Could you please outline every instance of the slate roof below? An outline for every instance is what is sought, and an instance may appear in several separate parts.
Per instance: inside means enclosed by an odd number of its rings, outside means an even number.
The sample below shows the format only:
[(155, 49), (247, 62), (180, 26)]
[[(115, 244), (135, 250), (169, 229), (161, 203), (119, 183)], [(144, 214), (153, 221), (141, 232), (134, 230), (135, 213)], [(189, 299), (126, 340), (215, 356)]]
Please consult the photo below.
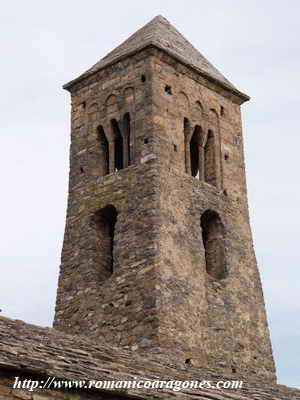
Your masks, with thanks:
[[(129, 380), (135, 377), (139, 379), (186, 380), (235, 380), (239, 378), (235, 375), (225, 376), (220, 372), (198, 367), (177, 364), (167, 357), (150, 355), (146, 358), (130, 351), (111, 347), (101, 342), (97, 343), (84, 337), (68, 335), (50, 328), (42, 328), (22, 322), (0, 317), (0, 369), (19, 371), (30, 374), (47, 376), (70, 380)], [(196, 390), (183, 390), (179, 392), (164, 390), (163, 391), (140, 389), (127, 390), (126, 395), (139, 399), (165, 399), (169, 398), (187, 400), (201, 399), (222, 400), (247, 400), (254, 399), (267, 400), (300, 399), (300, 391), (280, 385), (265, 385), (260, 382), (245, 382), (242, 390), (231, 389), (213, 390), (206, 389)]]

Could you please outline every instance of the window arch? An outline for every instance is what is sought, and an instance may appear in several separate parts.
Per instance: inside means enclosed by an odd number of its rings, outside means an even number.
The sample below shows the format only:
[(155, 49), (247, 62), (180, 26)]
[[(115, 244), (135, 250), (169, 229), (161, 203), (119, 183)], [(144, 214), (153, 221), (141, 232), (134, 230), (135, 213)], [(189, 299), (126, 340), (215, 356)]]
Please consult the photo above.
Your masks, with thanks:
[(100, 149), (99, 153), (100, 157), (99, 162), (100, 176), (103, 176), (109, 173), (109, 146), (107, 138), (104, 130), (102, 126), (100, 125), (97, 130), (97, 137), (99, 144)]
[(116, 95), (112, 94), (110, 95), (109, 95), (105, 102), (106, 108), (108, 114), (112, 114), (117, 113), (119, 108), (118, 104), (118, 100)]
[(202, 170), (201, 143), (201, 133), (202, 133), (200, 125), (196, 125), (194, 129), (194, 131), (190, 141), (190, 159), (191, 175), (200, 179), (202, 178)]
[(222, 279), (226, 278), (227, 274), (224, 240), (224, 227), (220, 218), (217, 212), (211, 210), (207, 210), (202, 214), (201, 218), (202, 238), (205, 251), (205, 256), (206, 270), (209, 275), (215, 279)]
[(132, 157), (131, 156), (131, 124), (130, 115), (128, 111), (124, 116), (123, 119), (123, 129), (125, 146), (125, 164), (126, 166), (130, 166)]
[(111, 124), (114, 140), (114, 170), (116, 171), (120, 170), (124, 168), (123, 145), (123, 139), (118, 123), (114, 118), (112, 121), (111, 119)]
[(97, 259), (100, 263), (100, 274), (102, 278), (107, 278), (112, 275), (114, 267), (114, 244), (115, 228), (118, 214), (116, 208), (112, 205), (108, 205), (100, 210), (95, 214), (96, 230), (96, 243)]
[(216, 160), (216, 155), (215, 136), (213, 131), (209, 129), (206, 142), (204, 149), (204, 177), (206, 182), (212, 185), (217, 186), (217, 181)]

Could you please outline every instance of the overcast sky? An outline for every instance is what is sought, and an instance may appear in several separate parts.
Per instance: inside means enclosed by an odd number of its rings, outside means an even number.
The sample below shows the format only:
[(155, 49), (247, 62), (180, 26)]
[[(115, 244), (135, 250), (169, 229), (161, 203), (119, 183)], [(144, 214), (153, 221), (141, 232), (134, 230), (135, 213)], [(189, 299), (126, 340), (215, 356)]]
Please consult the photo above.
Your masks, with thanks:
[(237, 87), (251, 96), (252, 101), (242, 106), (243, 115), (250, 212), (255, 247), (262, 279), (279, 382), (290, 386), (300, 386), (299, 368), (300, 360), (299, 344), (300, 340), (300, 254), (299, 181), (300, 117), (299, 89), (300, 57), (300, 1), (259, 0), (245, 1), (227, 0), (216, 2), (206, 0), (166, 1), (160, 0), (142, 1), (51, 0), (47, 2), (30, 0), (25, 1), (1, 1), (0, 11), (1, 85), (0, 105), (1, 121), (0, 151), (1, 191), (1, 236), (0, 249), (2, 270), (0, 306), (3, 315), (33, 323), (48, 326), (52, 324), (66, 209), (70, 126), (70, 97), (60, 86), (87, 69), (132, 33), (159, 13), (165, 16)]

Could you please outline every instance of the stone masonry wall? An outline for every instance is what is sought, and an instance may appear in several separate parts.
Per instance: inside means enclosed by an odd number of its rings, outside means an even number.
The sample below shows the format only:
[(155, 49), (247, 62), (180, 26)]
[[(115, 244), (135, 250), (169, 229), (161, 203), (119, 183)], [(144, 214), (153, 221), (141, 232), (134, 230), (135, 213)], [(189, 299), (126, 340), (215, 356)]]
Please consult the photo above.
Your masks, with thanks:
[[(153, 71), (153, 116), (156, 145), (155, 150), (160, 161), (160, 232), (159, 243), (160, 265), (157, 278), (159, 319), (159, 342), (163, 348), (186, 355), (187, 360), (191, 359), (203, 365), (218, 366), (234, 372), (239, 371), (252, 376), (261, 375), (272, 382), (275, 378), (275, 370), (260, 280), (253, 248), (248, 213), (242, 141), (242, 131), (239, 104), (203, 84), (187, 69), (159, 52), (151, 60)], [(192, 127), (199, 123), (205, 135), (212, 128), (216, 135), (216, 169), (219, 175), (215, 186), (188, 175), (185, 169), (185, 153), (184, 118), (188, 118)], [(224, 244), (225, 260), (228, 277), (220, 280), (213, 279), (205, 270), (205, 253), (201, 235), (200, 218), (206, 210), (214, 210), (220, 217), (225, 230)], [(168, 85), (172, 94), (165, 90)], [(211, 118), (212, 111), (216, 117)]]
[[(89, 77), (72, 88), (72, 110), (69, 199), (54, 327), (63, 331), (87, 335), (111, 344), (141, 351), (171, 352), (182, 363), (191, 361), (199, 365), (207, 365), (242, 375), (260, 376), (269, 381), (275, 381), (275, 371), (260, 281), (253, 249), (248, 213), (243, 152), (240, 107), (241, 100), (235, 95), (227, 92), (159, 50), (148, 48)], [(201, 216), (208, 210), (218, 213), (225, 235), (216, 239), (223, 247), (215, 258), (224, 257), (225, 279), (216, 280), (205, 271), (205, 253), (200, 223)], [(109, 205), (115, 206), (118, 214), (115, 227), (113, 256), (114, 260), (113, 274), (109, 276), (103, 274), (104, 251), (99, 244), (95, 218), (98, 211)], [(131, 136), (130, 145), (131, 165), (122, 170), (114, 172), (113, 133), (109, 122), (115, 118), (122, 132), (123, 116), (130, 112)], [(189, 141), (195, 125), (199, 126), (200, 159), (205, 156), (205, 163), (201, 164), (198, 177), (191, 176), (189, 160)], [(109, 150), (109, 174), (105, 175), (97, 138), (100, 124), (107, 136)], [(208, 151), (204, 148), (210, 132), (214, 134), (213, 147)], [(184, 118), (188, 119), (189, 128), (184, 131)]]
[[(65, 235), (54, 325), (58, 329), (68, 332), (97, 336), (115, 345), (143, 347), (155, 342), (157, 327), (157, 315), (155, 311), (155, 267), (157, 263), (157, 253), (158, 217), (159, 201), (157, 168), (151, 158), (152, 141), (150, 135), (151, 124), (148, 122), (152, 107), (149, 65), (147, 53), (113, 66), (76, 89), (72, 95), (72, 111), (69, 197)], [(131, 142), (132, 166), (102, 177), (97, 160), (99, 152), (99, 143), (97, 139), (97, 128), (101, 123), (111, 142), (109, 121), (115, 117), (121, 127), (123, 114), (130, 111), (131, 123)], [(112, 277), (104, 278), (100, 273), (100, 265), (104, 256), (97, 246), (97, 234), (94, 222), (95, 213), (108, 205), (113, 205), (118, 212), (114, 238), (114, 272)], [(141, 76), (147, 77), (145, 83)]]

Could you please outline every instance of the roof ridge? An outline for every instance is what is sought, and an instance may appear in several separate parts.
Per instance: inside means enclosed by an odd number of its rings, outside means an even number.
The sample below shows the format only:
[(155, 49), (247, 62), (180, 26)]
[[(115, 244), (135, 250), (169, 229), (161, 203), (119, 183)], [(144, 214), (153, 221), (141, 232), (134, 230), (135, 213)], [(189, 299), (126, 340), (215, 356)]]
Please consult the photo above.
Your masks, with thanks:
[(223, 87), (235, 93), (245, 100), (249, 97), (242, 93), (213, 66), (183, 35), (162, 15), (158, 15), (151, 20), (132, 34), (129, 37), (76, 79), (66, 84), (63, 88), (68, 88), (76, 82), (89, 76), (110, 65), (114, 64), (124, 57), (128, 56), (150, 45), (156, 46), (163, 51), (165, 51), (185, 64), (201, 73), (206, 77), (218, 83)]

